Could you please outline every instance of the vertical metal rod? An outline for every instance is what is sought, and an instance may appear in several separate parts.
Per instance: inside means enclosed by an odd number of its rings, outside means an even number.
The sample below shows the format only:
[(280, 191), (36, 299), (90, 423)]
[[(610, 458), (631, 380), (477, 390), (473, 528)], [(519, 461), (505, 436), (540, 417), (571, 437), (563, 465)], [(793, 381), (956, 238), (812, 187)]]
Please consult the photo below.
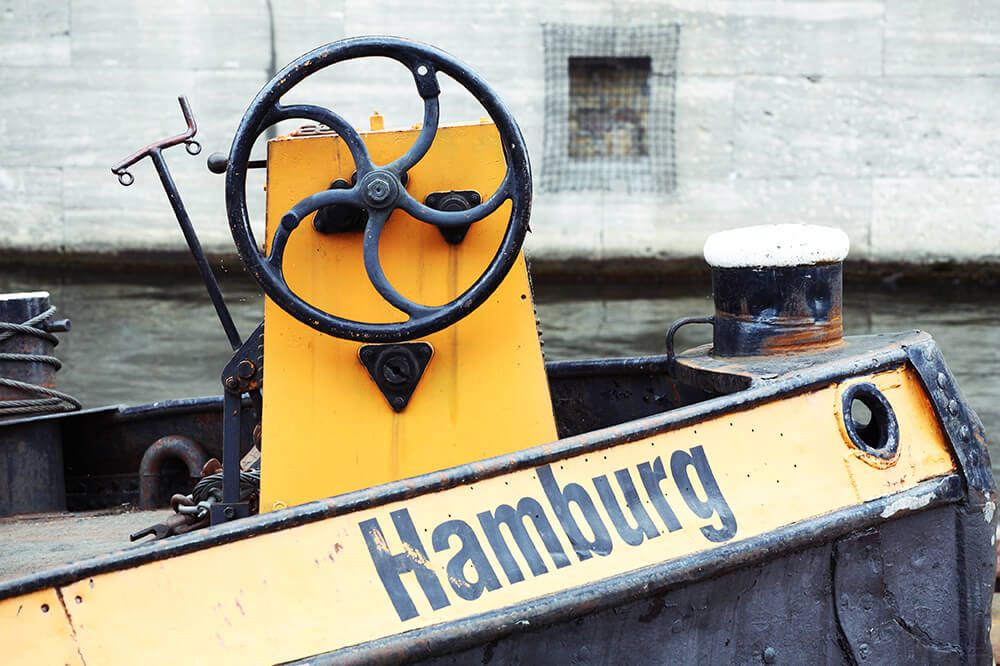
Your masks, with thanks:
[(217, 314), (233, 350), (237, 350), (241, 346), (242, 342), (232, 317), (226, 305), (218, 283), (205, 254), (160, 149), (156, 148), (149, 153), (161, 180), (163, 186), (186, 241)]
[(239, 502), (240, 460), (241, 402), (241, 394), (226, 390), (224, 394), (223, 463), (223, 504), (233, 504)]

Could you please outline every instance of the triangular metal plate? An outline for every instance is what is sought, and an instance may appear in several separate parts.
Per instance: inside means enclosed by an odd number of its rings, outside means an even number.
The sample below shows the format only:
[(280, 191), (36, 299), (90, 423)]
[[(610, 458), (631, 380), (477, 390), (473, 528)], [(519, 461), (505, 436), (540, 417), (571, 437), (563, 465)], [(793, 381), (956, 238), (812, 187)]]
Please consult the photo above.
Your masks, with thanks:
[(397, 412), (402, 412), (408, 404), (433, 354), (433, 348), (426, 342), (405, 343), (362, 346), (359, 351), (360, 360), (392, 409)]

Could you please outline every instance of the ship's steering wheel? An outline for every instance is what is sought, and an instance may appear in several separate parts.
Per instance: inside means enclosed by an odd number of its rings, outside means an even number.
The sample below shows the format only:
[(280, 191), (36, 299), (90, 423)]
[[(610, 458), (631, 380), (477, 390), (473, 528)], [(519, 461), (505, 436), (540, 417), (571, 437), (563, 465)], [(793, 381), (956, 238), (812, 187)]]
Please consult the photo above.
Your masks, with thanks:
[[(232, 235), (242, 260), (266, 293), (281, 308), (306, 325), (331, 336), (365, 342), (398, 342), (424, 336), (445, 328), (471, 313), (495, 291), (515, 262), (528, 229), (531, 195), (530, 167), (523, 138), (514, 118), (491, 87), (468, 67), (451, 56), (431, 46), (391, 37), (363, 37), (340, 40), (306, 53), (282, 69), (261, 90), (246, 111), (232, 143), (226, 177), (226, 204)], [(281, 105), (280, 98), (306, 77), (337, 62), (371, 56), (392, 58), (410, 69), (424, 105), (424, 124), (415, 142), (404, 155), (387, 165), (374, 165), (360, 134), (343, 118), (327, 108), (311, 105)], [(364, 209), (368, 214), (363, 243), (363, 262), (370, 282), (384, 299), (407, 316), (405, 321), (386, 323), (361, 322), (332, 315), (303, 300), (290, 289), (283, 275), (283, 255), (288, 238), (304, 218), (321, 208), (336, 204), (346, 204)], [(487, 217), (509, 198), (512, 207), (503, 240), (484, 273), (464, 292), (450, 302), (439, 306), (420, 305), (403, 296), (387, 279), (379, 259), (379, 241), (390, 215), (397, 207), (420, 221), (442, 228), (465, 226)], [(298, 118), (327, 125), (341, 137), (355, 161), (356, 181), (350, 189), (327, 189), (304, 198), (284, 214), (274, 233), (269, 256), (260, 250), (251, 229), (246, 200), (246, 178), (251, 149), (258, 137), (276, 122)], [(438, 72), (446, 73), (477, 98), (498, 128), (507, 170), (497, 190), (480, 204), (463, 211), (438, 211), (418, 202), (404, 189), (405, 175), (427, 152), (435, 137), (439, 119), (439, 95)]]

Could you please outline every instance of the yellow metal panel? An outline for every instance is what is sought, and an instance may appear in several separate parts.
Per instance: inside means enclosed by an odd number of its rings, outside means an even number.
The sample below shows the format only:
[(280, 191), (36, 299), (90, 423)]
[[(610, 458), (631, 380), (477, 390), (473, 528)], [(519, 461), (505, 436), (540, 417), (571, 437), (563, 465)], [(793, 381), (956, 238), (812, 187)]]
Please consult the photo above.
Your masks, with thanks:
[[(322, 335), (291, 318), (268, 299), (265, 305), (265, 353), (266, 383), (263, 419), (262, 510), (266, 511), (496, 455), (553, 440), (556, 435), (537, 332), (527, 271), (522, 255), (495, 294), (475, 312), (448, 329), (423, 338), (434, 347), (434, 355), (407, 409), (399, 415), (392, 411), (358, 359), (359, 344)], [(386, 226), (380, 254), (388, 279), (406, 296), (421, 304), (438, 305), (448, 302), (472, 284), (496, 254), (511, 210), (508, 204), (472, 227), (462, 245), (447, 245), (436, 228), (396, 211)], [(360, 233), (324, 235), (314, 231), (309, 217), (291, 237), (285, 253), (285, 274), (291, 289), (306, 300), (331, 313), (356, 320), (376, 322), (400, 321), (404, 316), (383, 300), (365, 276)], [(409, 173), (408, 191), (419, 200), (434, 191), (471, 188), (487, 198), (501, 181), (505, 167), (495, 126), (482, 123), (440, 128), (432, 150)], [(304, 197), (327, 188), (336, 177), (350, 180), (354, 163), (339, 138), (328, 136), (278, 138), (269, 143), (267, 239), (285, 211)], [(417, 130), (370, 132), (364, 137), (375, 162), (385, 164), (402, 154), (416, 138)]]
[[(83, 657), (91, 664), (135, 663), (138, 654), (144, 664), (281, 662), (494, 610), (772, 531), (780, 527), (913, 488), (921, 481), (951, 473), (956, 469), (946, 441), (913, 370), (898, 370), (871, 377), (895, 409), (900, 428), (900, 452), (893, 466), (878, 468), (857, 457), (839, 430), (841, 386), (833, 385), (607, 449), (574, 455), (544, 465), (141, 566), (68, 585), (61, 591), (66, 600), (81, 596), (81, 603), (68, 605)], [(494, 515), (501, 505), (517, 506), (524, 497), (538, 502), (567, 559), (562, 567), (532, 531), (547, 571), (533, 574), (518, 546), (508, 540), (524, 578), (516, 583), (504, 569), (480, 519), (484, 511)], [(563, 492), (574, 482), (589, 499), (610, 541), (606, 552), (578, 556), (546, 490), (546, 478)], [(439, 584), (446, 603), (435, 608), (412, 572), (398, 578), (413, 606), (413, 614), (399, 613), (375, 567), (375, 557), (404, 556), (427, 565)], [(619, 469), (633, 482), (657, 533), (630, 544), (618, 528), (598, 487), (607, 480), (619, 507), (626, 512)], [(678, 524), (673, 532), (653, 506), (653, 493), (641, 483), (643, 469), (655, 469), (658, 461), (666, 466), (667, 476), (657, 488), (674, 512)], [(717, 502), (708, 518), (682, 490), (674, 460), (702, 460), (704, 464), (690, 476), (696, 497)], [(24, 655), (39, 635), (12, 631), (5, 649)], [(394, 518), (404, 513), (420, 543), (405, 544)], [(467, 584), (477, 576), (494, 577), (496, 585), (469, 598)], [(474, 576), (467, 565), (448, 571), (449, 563), (461, 563), (469, 553), (482, 555)], [(376, 520), (382, 535), (374, 538), (363, 529)], [(583, 527), (589, 519), (574, 507), (572, 520)], [(582, 527), (588, 539), (596, 531)]]
[(0, 657), (5, 664), (49, 664), (84, 665), (73, 632), (68, 615), (55, 589), (46, 589), (19, 597), (0, 601)]

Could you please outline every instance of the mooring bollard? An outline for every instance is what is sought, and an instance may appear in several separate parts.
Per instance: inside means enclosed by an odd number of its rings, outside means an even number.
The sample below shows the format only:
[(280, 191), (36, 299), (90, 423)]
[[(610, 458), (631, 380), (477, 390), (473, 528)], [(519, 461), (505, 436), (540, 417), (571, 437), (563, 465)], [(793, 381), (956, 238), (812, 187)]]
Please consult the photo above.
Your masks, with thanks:
[(0, 487), (0, 516), (23, 513), (66, 510), (60, 422), (56, 420), (31, 418), (48, 414), (78, 409), (81, 405), (76, 399), (55, 389), (55, 374), (61, 364), (52, 353), (59, 340), (52, 333), (69, 330), (69, 321), (53, 321), (54, 308), (50, 305), (48, 292), (0, 294), (0, 478), (7, 480)]
[(712, 234), (705, 244), (705, 258), (712, 268), (713, 297), (715, 302), (713, 354), (724, 357), (760, 355), (798, 351), (837, 344), (843, 337), (842, 299), (843, 263), (849, 248), (848, 236), (838, 229), (813, 225), (771, 225), (736, 229)]

